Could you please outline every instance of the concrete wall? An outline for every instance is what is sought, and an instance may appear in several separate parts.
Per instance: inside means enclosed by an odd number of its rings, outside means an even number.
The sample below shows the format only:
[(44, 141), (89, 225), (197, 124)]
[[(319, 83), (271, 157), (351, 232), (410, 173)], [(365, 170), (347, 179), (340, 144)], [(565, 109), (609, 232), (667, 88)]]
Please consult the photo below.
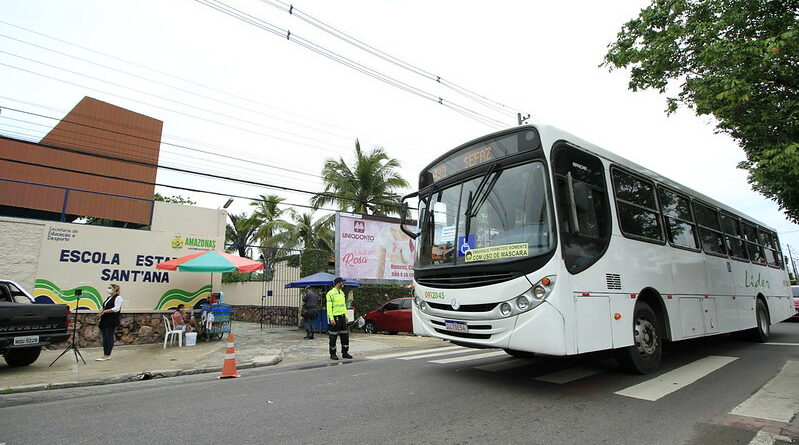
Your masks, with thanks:
[(29, 292), (34, 288), (39, 258), (40, 248), (45, 226), (44, 222), (11, 218), (0, 217), (0, 277), (14, 281), (18, 283)]
[[(224, 237), (227, 218), (227, 211), (223, 209), (212, 209), (186, 205), (156, 201), (152, 219), (151, 230), (161, 232), (192, 233)], [(215, 250), (224, 250), (224, 246), (216, 246)]]

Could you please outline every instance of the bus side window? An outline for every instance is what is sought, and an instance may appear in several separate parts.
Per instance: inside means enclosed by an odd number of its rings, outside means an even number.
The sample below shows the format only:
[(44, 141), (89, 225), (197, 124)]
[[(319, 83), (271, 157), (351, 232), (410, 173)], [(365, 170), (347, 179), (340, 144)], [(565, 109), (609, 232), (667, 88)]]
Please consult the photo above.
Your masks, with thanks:
[(577, 273), (587, 268), (601, 258), (607, 248), (610, 238), (610, 213), (603, 164), (599, 158), (564, 143), (559, 143), (553, 149), (553, 166), (555, 181), (555, 190), (563, 256), (567, 269), (572, 273)]
[(717, 210), (694, 200), (694, 211), (699, 228), (699, 232), (702, 245), (705, 252), (713, 255), (722, 256), (727, 256), (724, 239), (719, 220), (719, 214)]
[(616, 168), (611, 168), (611, 174), (613, 182), (619, 221), (622, 233), (627, 237), (645, 241), (662, 243), (664, 239), (661, 224), (661, 216), (656, 203), (654, 183), (641, 177)]
[(743, 224), (744, 233), (748, 254), (751, 262), (757, 264), (762, 265), (766, 264), (765, 256), (763, 247), (759, 245), (758, 234), (758, 229), (754, 224), (744, 221)]
[(695, 221), (690, 208), (690, 201), (688, 197), (665, 188), (659, 187), (661, 209), (664, 219), (667, 238), (670, 243), (675, 246), (694, 250), (698, 250), (699, 246), (697, 238)]
[(732, 258), (741, 260), (748, 261), (748, 257), (740, 222), (737, 217), (726, 213), (721, 213), (721, 222), (725, 235), (726, 246)]
[(766, 229), (760, 228), (759, 233), (760, 245), (764, 247), (765, 255), (766, 260), (769, 266), (780, 267), (780, 255), (774, 242), (775, 235)]

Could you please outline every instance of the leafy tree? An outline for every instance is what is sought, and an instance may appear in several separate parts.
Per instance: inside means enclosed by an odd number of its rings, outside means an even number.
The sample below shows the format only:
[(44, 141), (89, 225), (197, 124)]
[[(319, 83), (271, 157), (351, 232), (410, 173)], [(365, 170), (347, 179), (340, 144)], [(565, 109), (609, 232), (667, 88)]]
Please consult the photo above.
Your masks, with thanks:
[(739, 168), (748, 170), (748, 180), (755, 190), (776, 201), (792, 221), (799, 222), (799, 147), (799, 44), (797, 40), (799, 0), (653, 0), (652, 4), (641, 11), (638, 17), (626, 23), (610, 45), (603, 64), (611, 69), (630, 68), (630, 90), (653, 89), (667, 94), (668, 113), (674, 112), (681, 103), (699, 114), (715, 116), (718, 131), (727, 133), (737, 140), (746, 153), (747, 159), (739, 164)]
[(189, 198), (185, 198), (180, 195), (170, 196), (164, 196), (159, 193), (155, 193), (154, 198), (155, 201), (159, 201), (173, 203), (188, 205), (196, 205), (197, 203)]
[(257, 220), (251, 215), (248, 216), (246, 213), (236, 214), (230, 213), (228, 216), (232, 223), (226, 225), (226, 244), (233, 244), (227, 251), (235, 251), (240, 257), (247, 257), (248, 250), (247, 245), (252, 245), (254, 241), (257, 228)]
[(286, 209), (281, 208), (279, 204), (286, 199), (276, 195), (260, 195), (258, 200), (250, 203), (255, 209), (252, 216), (254, 218), (256, 227), (254, 238), (260, 245), (266, 247), (261, 249), (261, 255), (269, 262), (281, 255), (281, 251), (275, 248), (280, 246), (282, 240), (286, 236), (280, 234), (290, 228), (290, 224), (281, 218), (288, 216)]
[(255, 208), (252, 216), (255, 220), (257, 225), (255, 237), (263, 246), (276, 247), (276, 242), (272, 238), (278, 233), (285, 230), (289, 227), (288, 223), (282, 219), (286, 213), (286, 209), (280, 208), (279, 204), (286, 199), (276, 195), (260, 195), (259, 200), (249, 203)]
[(355, 147), (355, 162), (351, 169), (342, 157), (337, 160), (328, 157), (323, 168), (322, 175), (325, 186), (324, 192), (313, 197), (311, 201), (313, 206), (318, 208), (328, 204), (337, 203), (340, 210), (382, 216), (398, 214), (400, 209), (400, 197), (394, 191), (408, 186), (408, 182), (400, 176), (398, 170), (401, 166), (399, 161), (389, 157), (383, 148), (376, 147), (366, 154), (362, 152), (359, 142), (356, 138)]
[(290, 213), (292, 221), (287, 231), (283, 232), (285, 235), (282, 245), (289, 248), (295, 248), (302, 247), (306, 249), (317, 249), (330, 256), (334, 256), (334, 232), (332, 228), (335, 214), (313, 221), (313, 211), (303, 213), (299, 213), (292, 210)]

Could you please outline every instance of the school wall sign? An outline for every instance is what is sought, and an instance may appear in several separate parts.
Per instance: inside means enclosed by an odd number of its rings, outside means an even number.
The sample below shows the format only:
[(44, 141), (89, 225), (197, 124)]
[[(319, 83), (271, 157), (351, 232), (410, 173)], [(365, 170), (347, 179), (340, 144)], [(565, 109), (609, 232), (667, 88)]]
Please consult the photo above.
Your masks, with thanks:
[(190, 234), (121, 229), (77, 224), (46, 223), (42, 242), (33, 295), (37, 302), (66, 304), (73, 308), (77, 305), (75, 289), (83, 289), (79, 307), (91, 310), (98, 310), (102, 304), (108, 284), (119, 284), (126, 303), (124, 309), (128, 311), (164, 310), (182, 303), (190, 307), (210, 295), (209, 275), (156, 270), (156, 264), (199, 251), (211, 250), (224, 244), (224, 239)]

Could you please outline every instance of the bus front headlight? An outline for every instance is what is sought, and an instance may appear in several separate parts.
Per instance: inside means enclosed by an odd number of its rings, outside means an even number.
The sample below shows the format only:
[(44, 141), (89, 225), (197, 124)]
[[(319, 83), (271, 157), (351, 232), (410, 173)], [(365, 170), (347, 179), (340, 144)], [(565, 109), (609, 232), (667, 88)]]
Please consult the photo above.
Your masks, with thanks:
[(427, 306), (425, 302), (422, 298), (417, 295), (414, 295), (414, 302), (417, 307), (423, 312), (425, 312), (427, 308)]
[(500, 313), (503, 317), (507, 317), (511, 315), (517, 315), (528, 311), (543, 303), (551, 292), (554, 285), (555, 275), (543, 278), (525, 292), (518, 296), (505, 302), (500, 304)]

